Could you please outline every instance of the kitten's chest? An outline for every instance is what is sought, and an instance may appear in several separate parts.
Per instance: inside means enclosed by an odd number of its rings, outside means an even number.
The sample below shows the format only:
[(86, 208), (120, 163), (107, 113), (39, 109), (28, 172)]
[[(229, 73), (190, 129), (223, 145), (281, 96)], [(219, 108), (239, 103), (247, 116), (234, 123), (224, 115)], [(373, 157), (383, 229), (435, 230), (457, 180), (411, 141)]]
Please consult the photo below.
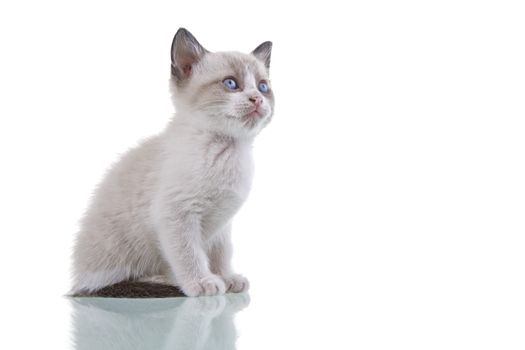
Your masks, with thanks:
[(204, 158), (205, 160), (203, 168), (203, 185), (206, 190), (215, 195), (211, 196), (221, 201), (238, 197), (243, 200), (248, 194), (252, 179), (253, 169), (251, 154), (248, 150), (238, 145), (230, 143), (224, 144), (220, 143), (211, 147)]
[(202, 190), (204, 200), (203, 221), (203, 229), (211, 233), (229, 221), (242, 205), (248, 195), (252, 178), (252, 163), (251, 156), (232, 146), (215, 148), (206, 158), (205, 170), (203, 173)]

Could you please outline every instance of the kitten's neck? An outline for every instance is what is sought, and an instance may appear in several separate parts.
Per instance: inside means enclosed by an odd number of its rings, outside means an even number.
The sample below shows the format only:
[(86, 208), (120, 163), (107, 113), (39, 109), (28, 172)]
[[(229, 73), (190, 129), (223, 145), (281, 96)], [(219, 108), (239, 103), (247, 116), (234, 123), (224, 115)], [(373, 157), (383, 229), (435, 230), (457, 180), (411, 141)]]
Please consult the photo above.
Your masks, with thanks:
[(177, 113), (168, 125), (167, 129), (168, 133), (184, 134), (188, 136), (191, 135), (196, 138), (200, 138), (214, 142), (225, 143), (235, 143), (235, 144), (251, 146), (256, 135), (248, 132), (236, 132), (233, 130), (225, 130), (214, 128), (213, 125), (205, 118), (212, 118), (214, 117), (202, 116), (189, 113)]

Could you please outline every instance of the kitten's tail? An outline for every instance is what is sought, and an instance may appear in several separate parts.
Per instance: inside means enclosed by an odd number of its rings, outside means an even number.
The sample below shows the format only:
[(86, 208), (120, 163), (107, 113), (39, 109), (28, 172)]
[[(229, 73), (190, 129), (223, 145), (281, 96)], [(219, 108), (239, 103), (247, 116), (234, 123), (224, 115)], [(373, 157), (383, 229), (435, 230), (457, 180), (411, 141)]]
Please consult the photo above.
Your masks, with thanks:
[(169, 284), (143, 281), (125, 281), (110, 285), (94, 291), (86, 292), (78, 292), (73, 294), (74, 297), (97, 297), (120, 298), (154, 298), (177, 297), (181, 297), (186, 296), (177, 287)]
[(77, 297), (101, 297), (124, 298), (152, 298), (175, 297), (185, 296), (184, 295), (181, 290), (176, 287), (165, 275), (156, 275), (154, 276), (144, 276), (140, 278), (132, 280), (126, 280), (95, 288), (88, 289), (86, 288), (74, 288), (69, 294), (70, 296)]

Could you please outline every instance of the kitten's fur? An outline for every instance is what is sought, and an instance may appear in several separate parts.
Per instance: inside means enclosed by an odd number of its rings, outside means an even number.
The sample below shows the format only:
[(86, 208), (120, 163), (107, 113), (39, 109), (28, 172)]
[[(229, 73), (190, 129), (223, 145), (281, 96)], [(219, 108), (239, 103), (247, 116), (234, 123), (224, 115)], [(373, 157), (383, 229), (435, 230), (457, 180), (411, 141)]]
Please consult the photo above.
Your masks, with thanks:
[[(252, 174), (252, 140), (272, 118), (274, 102), (272, 90), (263, 93), (258, 90), (259, 82), (267, 82), (271, 51), (271, 42), (264, 42), (250, 54), (231, 52), (212, 53), (203, 48), (187, 30), (181, 28), (175, 35), (171, 49), (172, 67), (171, 87), (177, 113), (165, 130), (128, 152), (108, 173), (98, 188), (90, 206), (82, 221), (74, 252), (74, 294), (84, 294), (121, 281), (129, 280), (163, 282), (177, 285), (187, 296), (210, 295), (245, 291), (248, 287), (247, 279), (233, 272), (230, 265), (232, 251), (230, 236), (232, 218), (248, 195)], [(222, 81), (230, 76), (237, 81), (239, 89), (229, 90)], [(259, 113), (251, 113), (255, 108)]]

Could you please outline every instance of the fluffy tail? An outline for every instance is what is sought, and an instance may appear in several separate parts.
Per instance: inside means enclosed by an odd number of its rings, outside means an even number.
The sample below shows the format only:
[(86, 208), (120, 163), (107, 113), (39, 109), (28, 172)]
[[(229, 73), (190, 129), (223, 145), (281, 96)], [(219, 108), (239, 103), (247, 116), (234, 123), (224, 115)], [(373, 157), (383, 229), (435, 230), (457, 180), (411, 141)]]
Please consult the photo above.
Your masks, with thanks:
[(111, 285), (107, 286), (97, 290), (89, 292), (81, 292), (71, 295), (75, 297), (98, 297), (121, 298), (155, 298), (178, 297), (186, 296), (175, 286), (162, 283), (139, 281), (124, 281)]

